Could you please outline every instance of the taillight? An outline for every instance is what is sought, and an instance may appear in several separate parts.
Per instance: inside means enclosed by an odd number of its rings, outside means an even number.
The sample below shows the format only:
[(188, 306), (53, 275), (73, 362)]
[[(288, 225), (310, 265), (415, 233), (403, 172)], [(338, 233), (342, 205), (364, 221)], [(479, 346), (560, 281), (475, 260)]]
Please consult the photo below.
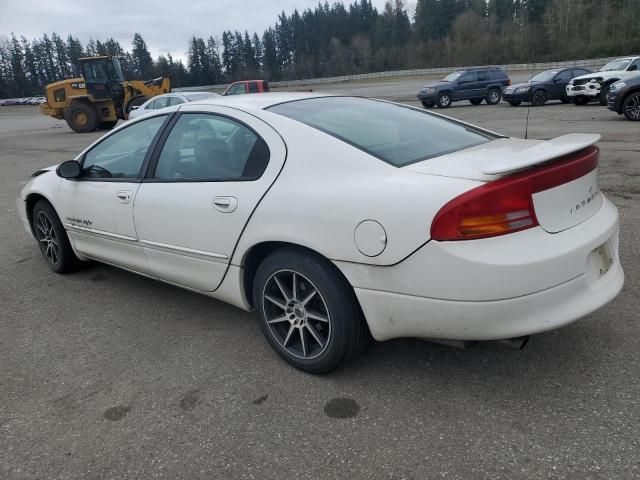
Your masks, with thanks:
[(511, 81), (510, 79), (507, 79), (507, 86), (510, 86), (512, 82)]
[(595, 169), (598, 163), (599, 149), (595, 147), (590, 147), (582, 151), (569, 155), (564, 159), (548, 165), (503, 178), (483, 185), (466, 192), (447, 203), (435, 216), (431, 229), (431, 238), (438, 241), (475, 239), (496, 236), (515, 232), (534, 227), (538, 225), (533, 202), (533, 194), (553, 188), (581, 177)]

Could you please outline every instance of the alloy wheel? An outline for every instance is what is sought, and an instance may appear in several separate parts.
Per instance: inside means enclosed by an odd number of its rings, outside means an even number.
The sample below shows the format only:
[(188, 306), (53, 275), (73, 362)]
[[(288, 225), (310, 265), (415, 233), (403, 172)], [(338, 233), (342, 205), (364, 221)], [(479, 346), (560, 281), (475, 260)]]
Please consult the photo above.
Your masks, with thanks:
[(640, 120), (640, 95), (635, 95), (630, 97), (626, 102), (625, 100), (624, 109), (625, 115), (632, 120)]
[(281, 270), (272, 274), (265, 284), (262, 294), (262, 306), (266, 322), (270, 333), (287, 353), (301, 359), (308, 360), (316, 358), (326, 350), (331, 336), (331, 317), (324, 298), (316, 286), (305, 276), (292, 270)]
[(53, 265), (57, 265), (60, 260), (60, 250), (59, 242), (54, 229), (53, 223), (49, 217), (43, 211), (39, 211), (36, 216), (35, 227), (36, 234), (42, 251), (49, 262)]

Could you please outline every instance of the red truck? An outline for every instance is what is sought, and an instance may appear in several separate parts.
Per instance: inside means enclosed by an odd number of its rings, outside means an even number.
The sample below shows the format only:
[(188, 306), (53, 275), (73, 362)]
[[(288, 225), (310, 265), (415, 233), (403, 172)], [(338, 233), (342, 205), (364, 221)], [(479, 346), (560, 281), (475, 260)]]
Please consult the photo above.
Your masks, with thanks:
[(238, 81), (231, 84), (223, 91), (222, 96), (233, 95), (255, 93), (260, 93), (269, 92), (269, 86), (267, 80), (245, 80), (243, 81)]

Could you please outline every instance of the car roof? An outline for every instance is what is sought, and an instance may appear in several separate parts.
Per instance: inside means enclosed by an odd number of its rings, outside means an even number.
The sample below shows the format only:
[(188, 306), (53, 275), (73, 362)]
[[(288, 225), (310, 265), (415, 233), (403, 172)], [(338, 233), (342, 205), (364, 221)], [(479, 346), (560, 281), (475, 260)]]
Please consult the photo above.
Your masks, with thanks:
[(333, 95), (324, 94), (301, 92), (281, 92), (275, 93), (269, 92), (267, 93), (260, 93), (215, 97), (200, 99), (189, 103), (192, 105), (215, 105), (233, 107), (241, 109), (258, 110), (266, 109), (274, 105), (291, 101), (300, 100), (311, 98), (327, 97)]

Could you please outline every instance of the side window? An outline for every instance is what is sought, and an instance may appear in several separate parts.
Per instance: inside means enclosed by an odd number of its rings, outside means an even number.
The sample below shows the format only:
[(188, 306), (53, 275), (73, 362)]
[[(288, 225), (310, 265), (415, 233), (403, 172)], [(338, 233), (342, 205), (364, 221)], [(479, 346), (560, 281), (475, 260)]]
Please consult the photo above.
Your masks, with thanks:
[(257, 82), (250, 82), (248, 85), (249, 94), (250, 93), (259, 93), (259, 89), (258, 84)]
[(130, 179), (138, 176), (147, 151), (155, 136), (165, 120), (166, 114), (135, 123), (109, 136), (89, 151), (85, 156), (82, 163), (82, 171), (81, 178), (119, 178)]
[(580, 69), (574, 69), (571, 78), (573, 78), (584, 75), (589, 73), (591, 73), (586, 70)]
[(631, 63), (627, 69), (627, 71), (636, 71), (640, 70), (640, 59), (637, 59)]
[(569, 82), (573, 76), (572, 70), (565, 70), (556, 75), (555, 79), (556, 79), (562, 82)]
[(228, 95), (233, 95), (244, 94), (245, 92), (245, 84), (243, 83), (242, 83), (234, 85), (227, 94)]
[(145, 106), (145, 110), (148, 110), (155, 109), (155, 106), (156, 100), (154, 100), (150, 102)]
[(478, 71), (477, 74), (477, 81), (489, 81), (490, 79), (489, 71)]
[(170, 98), (172, 97), (163, 96), (165, 97), (160, 97), (155, 100), (153, 109), (159, 109), (164, 108), (170, 105)]
[(476, 81), (476, 76), (475, 72), (465, 72), (460, 78), (458, 83), (468, 83)]
[(158, 160), (153, 178), (160, 180), (178, 180), (219, 181), (249, 180), (259, 178), (266, 168), (269, 160), (269, 149), (265, 142), (246, 126), (228, 118), (212, 114), (182, 114), (168, 136)]
[(173, 97), (169, 97), (169, 106), (178, 105), (184, 103), (184, 102), (181, 98), (176, 96), (171, 96)]

